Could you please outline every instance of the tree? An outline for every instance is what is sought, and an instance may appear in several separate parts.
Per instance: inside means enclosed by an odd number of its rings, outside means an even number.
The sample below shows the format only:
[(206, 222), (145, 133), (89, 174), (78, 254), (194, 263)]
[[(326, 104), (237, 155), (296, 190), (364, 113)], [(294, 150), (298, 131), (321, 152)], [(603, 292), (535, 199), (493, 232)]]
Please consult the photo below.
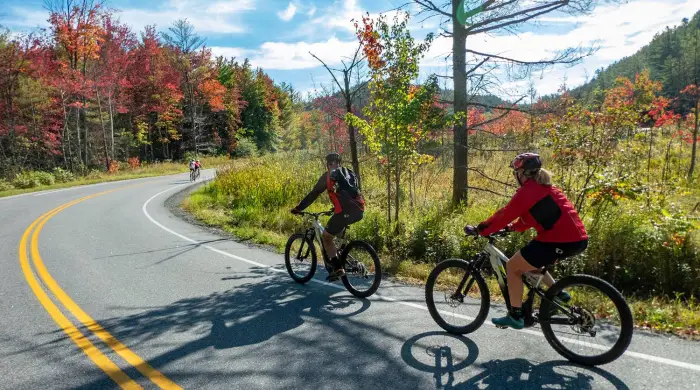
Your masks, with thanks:
[(688, 86), (681, 91), (688, 99), (694, 102), (694, 108), (691, 113), (694, 119), (693, 130), (691, 139), (692, 141), (692, 148), (690, 164), (688, 172), (688, 179), (692, 181), (696, 162), (697, 154), (697, 150), (698, 134), (700, 122), (699, 120), (700, 106), (700, 88), (695, 84), (693, 84)]
[[(440, 17), (451, 23), (451, 30), (445, 29), (442, 35), (452, 38), (452, 56), (454, 92), (454, 99), (453, 103), (455, 112), (466, 117), (470, 103), (470, 93), (474, 95), (479, 92), (485, 94), (502, 83), (494, 69), (498, 68), (503, 63), (517, 72), (510, 74), (522, 79), (532, 71), (558, 64), (573, 65), (592, 52), (591, 48), (569, 48), (548, 59), (533, 61), (525, 61), (492, 53), (486, 53), (468, 49), (466, 45), (468, 37), (499, 31), (517, 31), (518, 27), (540, 16), (554, 11), (578, 14), (589, 12), (599, 2), (595, 0), (544, 0), (535, 2), (524, 0), (492, 1), (452, 0), (443, 5), (438, 5), (432, 0), (413, 0), (420, 8), (419, 14), (429, 14), (427, 18)], [(454, 156), (453, 199), (454, 203), (467, 202), (468, 176), (468, 134), (465, 121), (456, 121), (454, 125)], [(464, 25), (459, 21), (465, 17), (465, 4), (469, 10), (475, 8), (478, 3), (480, 12), (471, 18), (470, 23)]]
[[(346, 64), (345, 60), (340, 60), (344, 67), (341, 69), (330, 68), (326, 63), (314, 54), (310, 52), (309, 53), (322, 64), (332, 77), (344, 99), (346, 113), (354, 113), (353, 106), (357, 94), (362, 91), (366, 83), (362, 74), (362, 66), (364, 58), (359, 56), (362, 46), (359, 44), (351, 60)], [(352, 123), (347, 123), (347, 130), (350, 147), (352, 164), (353, 168), (358, 178), (358, 187), (361, 187), (361, 179), (356, 140), (355, 133), (355, 128)], [(351, 88), (351, 80), (354, 71), (356, 75), (356, 85)], [(342, 74), (343, 83), (342, 86), (335, 74), (337, 72)], [(357, 22), (355, 26), (357, 29)]]
[(383, 15), (376, 21), (364, 16), (362, 27), (357, 26), (357, 35), (369, 64), (370, 72), (369, 90), (371, 99), (369, 105), (363, 110), (367, 119), (362, 119), (352, 114), (345, 115), (348, 123), (357, 127), (363, 135), (368, 146), (378, 157), (385, 167), (387, 191), (387, 220), (391, 224), (392, 188), (392, 178), (394, 186), (394, 220), (397, 230), (400, 210), (401, 175), (410, 163), (419, 163), (427, 157), (419, 154), (416, 149), (416, 144), (432, 129), (425, 123), (432, 123), (431, 119), (425, 115), (433, 105), (438, 90), (437, 79), (431, 76), (422, 86), (414, 84), (419, 74), (418, 63), (427, 51), (432, 40), (432, 35), (428, 35), (424, 42), (418, 44), (411, 36), (407, 27), (409, 15), (405, 14), (402, 20), (397, 14), (390, 26)]

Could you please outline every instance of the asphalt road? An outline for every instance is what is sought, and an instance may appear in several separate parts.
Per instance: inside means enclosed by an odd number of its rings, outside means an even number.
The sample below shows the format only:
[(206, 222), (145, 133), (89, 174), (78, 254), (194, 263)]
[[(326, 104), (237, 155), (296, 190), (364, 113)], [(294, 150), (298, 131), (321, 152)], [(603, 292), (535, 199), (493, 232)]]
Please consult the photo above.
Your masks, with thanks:
[[(384, 281), (377, 295), (367, 300), (355, 299), (338, 284), (326, 284), (320, 271), (315, 282), (302, 286), (293, 282), (285, 273), (282, 256), (227, 240), (177, 218), (163, 205), (167, 198), (190, 185), (185, 174), (21, 195), (0, 200), (0, 273), (0, 389), (150, 388), (235, 389), (304, 388), (323, 389), (423, 389), (436, 388), (683, 389), (700, 387), (700, 344), (666, 336), (636, 332), (628, 353), (611, 364), (595, 368), (580, 367), (562, 359), (537, 331), (499, 330), (487, 324), (467, 337), (455, 337), (440, 331), (425, 309), (422, 289)], [(93, 196), (63, 208), (32, 224), (50, 210), (87, 196)], [(202, 179), (214, 172), (203, 171)]]

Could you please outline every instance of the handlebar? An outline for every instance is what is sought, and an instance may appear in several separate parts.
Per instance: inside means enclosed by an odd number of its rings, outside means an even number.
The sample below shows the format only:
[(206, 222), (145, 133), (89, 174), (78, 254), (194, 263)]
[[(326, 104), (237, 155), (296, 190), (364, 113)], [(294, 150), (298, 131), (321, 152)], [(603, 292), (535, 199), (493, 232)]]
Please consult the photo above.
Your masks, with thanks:
[[(497, 237), (501, 237), (509, 235), (512, 231), (506, 228), (500, 230), (485, 237), (483, 238), (489, 238), (487, 239), (492, 240)], [(466, 235), (474, 237), (475, 239), (481, 237), (483, 237), (475, 230), (472, 232), (465, 232)]]
[(314, 219), (318, 219), (321, 216), (329, 216), (334, 214), (334, 210), (331, 210), (327, 211), (315, 213), (314, 213), (303, 211), (299, 212), (298, 215), (303, 216), (310, 216), (314, 218)]

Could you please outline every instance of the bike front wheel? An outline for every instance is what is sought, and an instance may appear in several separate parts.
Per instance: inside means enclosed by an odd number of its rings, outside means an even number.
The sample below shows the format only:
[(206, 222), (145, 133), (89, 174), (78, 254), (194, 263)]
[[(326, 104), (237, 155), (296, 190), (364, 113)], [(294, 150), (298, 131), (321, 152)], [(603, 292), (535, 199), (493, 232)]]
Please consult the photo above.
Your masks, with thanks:
[(298, 283), (303, 284), (308, 282), (314, 276), (317, 266), (317, 255), (312, 240), (302, 233), (295, 233), (289, 237), (288, 241), (285, 247), (285, 251), (284, 255), (286, 268), (291, 278)]
[(490, 307), (490, 294), (485, 281), (479, 271), (471, 268), (469, 263), (461, 259), (449, 259), (441, 262), (435, 267), (428, 277), (425, 289), (426, 303), (431, 316), (438, 325), (448, 332), (456, 334), (464, 334), (473, 332), (484, 323)]
[[(561, 279), (548, 290), (540, 306), (539, 321), (546, 340), (562, 356), (573, 362), (589, 366), (600, 365), (612, 362), (625, 352), (631, 341), (633, 333), (633, 316), (627, 303), (618, 290), (602, 279), (588, 275), (572, 275)], [(569, 297), (566, 302), (556, 296), (565, 290)]]
[(381, 266), (379, 258), (375, 250), (369, 243), (362, 241), (351, 241), (343, 251), (341, 260), (344, 266), (345, 274), (341, 279), (347, 290), (356, 297), (363, 298), (369, 297), (377, 291), (381, 281)]

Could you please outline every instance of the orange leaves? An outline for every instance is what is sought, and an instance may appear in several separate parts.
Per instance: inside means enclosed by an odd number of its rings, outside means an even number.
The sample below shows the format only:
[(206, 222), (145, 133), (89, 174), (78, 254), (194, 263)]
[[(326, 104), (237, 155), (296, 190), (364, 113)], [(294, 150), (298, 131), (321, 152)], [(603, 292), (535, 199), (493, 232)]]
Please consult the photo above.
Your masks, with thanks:
[(358, 39), (362, 45), (363, 51), (367, 59), (369, 65), (371, 69), (376, 70), (384, 67), (385, 63), (381, 58), (381, 55), (384, 47), (380, 42), (380, 35), (374, 28), (374, 21), (367, 15), (362, 17), (362, 27), (359, 26), (357, 22), (354, 23), (356, 30), (356, 34)]
[(204, 97), (207, 101), (212, 111), (216, 112), (221, 111), (225, 109), (224, 104), (224, 97), (226, 93), (226, 88), (222, 85), (215, 79), (208, 79), (203, 82), (200, 88), (202, 93)]
[(63, 13), (58, 12), (54, 12), (50, 15), (49, 19), (56, 42), (63, 47), (66, 52), (71, 68), (77, 69), (79, 60), (95, 59), (99, 58), (100, 45), (104, 40), (104, 31), (101, 26), (100, 21), (104, 14), (99, 5), (95, 5), (90, 8), (86, 8), (75, 6)]

